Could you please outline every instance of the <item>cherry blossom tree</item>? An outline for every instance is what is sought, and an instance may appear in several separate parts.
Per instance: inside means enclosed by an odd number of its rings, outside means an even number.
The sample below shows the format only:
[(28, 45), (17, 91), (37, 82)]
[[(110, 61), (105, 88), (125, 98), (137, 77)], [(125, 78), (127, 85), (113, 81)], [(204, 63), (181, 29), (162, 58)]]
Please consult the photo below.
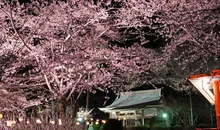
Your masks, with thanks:
[[(150, 0), (145, 2), (140, 0), (138, 4), (134, 4), (138, 2), (128, 2), (128, 8), (124, 8), (124, 12), (128, 12), (130, 13), (122, 13), (126, 14), (119, 18), (130, 19), (130, 24), (126, 23), (125, 22), (122, 26), (134, 27), (138, 28), (140, 26), (149, 26), (161, 35), (163, 36), (164, 40), (169, 42), (163, 42), (163, 44), (158, 47), (153, 49), (161, 52), (156, 53), (162, 57), (158, 58), (161, 62), (157, 63), (162, 63), (160, 68), (159, 75), (155, 79), (155, 75), (152, 79), (154, 83), (159, 82), (159, 84), (167, 84), (177, 90), (186, 90), (192, 88), (186, 81), (186, 77), (187, 77), (196, 73), (204, 73), (208, 71), (206, 70), (218, 69), (219, 46), (219, 29), (217, 29), (219, 26), (219, 1), (198, 1), (194, 0), (178, 1), (165, 1), (161, 0), (157, 1)], [(152, 45), (149, 40), (140, 40), (147, 37), (143, 37), (143, 32), (141, 32), (139, 43), (144, 44), (149, 48), (149, 45)], [(144, 19), (142, 17), (150, 18), (150, 20)], [(155, 46), (159, 44), (152, 42)], [(147, 9), (147, 7), (152, 8), (154, 9)], [(131, 17), (132, 15), (139, 17)], [(147, 12), (152, 12), (151, 15)], [(133, 15), (134, 13), (138, 15)], [(132, 10), (130, 12), (128, 10)]]
[[(107, 32), (116, 34), (111, 30), (106, 30), (106, 24), (110, 24), (107, 18), (107, 13), (104, 8), (97, 7), (91, 4), (79, 3), (67, 3), (58, 1), (58, 3), (49, 3), (40, 1), (18, 8), (13, 8), (14, 6), (18, 6), (19, 4), (15, 2), (8, 3), (4, 0), (2, 4), (7, 8), (2, 8), (4, 18), (8, 19), (8, 23), (3, 20), (3, 28), (2, 38), (6, 38), (2, 45), (2, 56), (14, 55), (15, 59), (9, 64), (4, 64), (5, 68), (2, 77), (2, 81), (5, 86), (17, 85), (19, 89), (22, 87), (33, 89), (34, 92), (40, 86), (42, 90), (46, 84), (50, 93), (49, 100), (58, 99), (60, 103), (60, 111), (65, 106), (63, 102), (69, 99), (74, 92), (81, 94), (83, 90), (93, 87), (109, 87), (116, 90), (127, 88), (133, 84), (135, 85), (133, 80), (139, 80), (139, 75), (149, 68), (145, 56), (152, 52), (143, 48), (138, 44), (128, 48), (110, 45), (100, 37)], [(45, 93), (43, 94), (38, 94), (37, 97), (40, 101), (45, 101)], [(34, 16), (27, 14), (30, 8), (38, 16)], [(42, 6), (41, 10), (38, 10), (31, 6), (37, 5)], [(8, 26), (10, 26), (12, 32), (8, 31)], [(14, 40), (18, 42), (6, 41), (10, 39)], [(71, 4), (80, 4), (79, 7)], [(27, 34), (23, 34), (25, 29)], [(7, 44), (11, 44), (11, 46), (7, 46)]]
[(191, 88), (186, 81), (186, 77), (192, 74), (218, 68), (217, 63), (218, 63), (220, 44), (218, 44), (219, 38), (219, 0), (210, 1), (206, 0), (202, 1), (192, 0), (124, 0), (100, 1), (80, 1), (71, 0), (63, 1), (59, 0), (49, 1), (44, 1), (40, 0), (29, 2), (24, 2), (17, 0), (8, 1), (1, 0), (0, 23), (1, 32), (0, 34), (1, 78), (2, 87), (9, 91), (13, 89), (27, 95), (32, 96), (29, 101), (35, 102), (35, 104), (56, 99), (60, 102), (60, 110), (64, 109), (65, 101), (68, 101), (74, 93), (80, 94), (87, 89), (91, 90), (94, 87), (102, 88), (107, 92), (109, 88), (116, 91), (129, 90), (130, 88), (145, 84), (156, 85), (161, 84), (165, 84), (178, 90), (187, 90)]

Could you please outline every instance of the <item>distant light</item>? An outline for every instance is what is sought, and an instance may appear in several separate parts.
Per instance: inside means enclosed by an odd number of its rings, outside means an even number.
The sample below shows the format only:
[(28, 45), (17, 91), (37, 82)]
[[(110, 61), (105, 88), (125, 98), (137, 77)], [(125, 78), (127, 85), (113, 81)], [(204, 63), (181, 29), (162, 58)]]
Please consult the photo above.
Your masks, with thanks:
[(53, 124), (54, 126), (55, 122), (54, 120), (50, 120), (50, 124)]
[(84, 119), (85, 120), (87, 120), (86, 116)]
[(12, 125), (17, 123), (13, 120), (8, 120), (7, 122), (6, 120), (6, 125), (9, 126), (14, 126)]
[(0, 114), (0, 119), (4, 118), (3, 117), (3, 114)]
[(163, 113), (162, 116), (163, 118), (167, 118), (167, 114), (165, 113)]
[(89, 120), (93, 121), (93, 118), (92, 118)]
[(95, 121), (99, 122), (99, 119), (98, 119)]
[(23, 117), (19, 117), (18, 119), (20, 122), (23, 121)]
[(78, 122), (76, 122), (76, 125), (80, 125), (80, 123)]
[(126, 117), (125, 117), (122, 119), (126, 120)]
[(36, 123), (39, 124), (41, 124), (42, 123), (40, 119), (36, 119)]
[(62, 125), (62, 123), (61, 119), (58, 119), (58, 124), (61, 125)]
[(91, 123), (87, 122), (85, 123), (88, 125)]
[(25, 122), (28, 124), (31, 122), (28, 120)]
[(97, 121), (94, 123), (97, 125), (100, 123)]
[(105, 124), (106, 122), (106, 120), (102, 120), (102, 123)]
[(83, 118), (77, 118), (77, 121), (82, 122), (83, 120)]

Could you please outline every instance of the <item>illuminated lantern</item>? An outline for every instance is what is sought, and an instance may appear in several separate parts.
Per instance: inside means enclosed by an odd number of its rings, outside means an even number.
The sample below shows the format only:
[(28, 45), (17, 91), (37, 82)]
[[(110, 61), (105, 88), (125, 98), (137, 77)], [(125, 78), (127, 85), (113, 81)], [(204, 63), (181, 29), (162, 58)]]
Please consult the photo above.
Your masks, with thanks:
[(80, 125), (80, 123), (78, 122), (76, 122), (76, 125)]
[(13, 120), (8, 120), (7, 122), (6, 120), (6, 125), (10, 127), (14, 125), (15, 124), (17, 123)]
[(53, 124), (54, 126), (55, 122), (56, 121), (51, 120), (50, 119), (50, 124)]
[(3, 114), (0, 114), (0, 119), (4, 118), (3, 117)]
[(105, 124), (106, 122), (106, 120), (102, 120), (102, 123)]
[(18, 119), (20, 122), (23, 121), (23, 117), (19, 117)]
[(59, 126), (60, 125), (62, 125), (62, 122), (60, 118), (58, 121)]
[(36, 122), (37, 124), (41, 124), (42, 123), (40, 119), (37, 119)]

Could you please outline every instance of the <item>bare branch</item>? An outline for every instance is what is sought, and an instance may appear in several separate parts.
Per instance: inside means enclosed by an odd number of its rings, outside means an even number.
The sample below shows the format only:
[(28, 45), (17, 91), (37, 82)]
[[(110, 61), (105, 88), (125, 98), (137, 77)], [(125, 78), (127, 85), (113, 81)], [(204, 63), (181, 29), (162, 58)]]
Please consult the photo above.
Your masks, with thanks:
[(72, 88), (72, 89), (67, 98), (68, 101), (69, 99), (75, 90), (77, 85), (80, 81), (82, 77), (82, 75), (81, 73), (77, 81)]
[(53, 91), (49, 81), (48, 80), (47, 76), (48, 75), (44, 74), (45, 81), (50, 91), (51, 92), (55, 95), (53, 96), (56, 96), (56, 93)]
[(10, 10), (10, 14), (9, 12), (10, 15), (10, 19), (13, 29), (18, 36), (21, 41), (24, 45), (26, 47), (28, 47), (26, 48), (30, 51), (32, 51), (32, 50), (27, 44), (24, 40), (20, 35), (17, 30), (15, 26), (13, 18), (12, 9), (11, 4), (10, 6), (6, 0), (5, 3), (7, 3), (8, 6)]

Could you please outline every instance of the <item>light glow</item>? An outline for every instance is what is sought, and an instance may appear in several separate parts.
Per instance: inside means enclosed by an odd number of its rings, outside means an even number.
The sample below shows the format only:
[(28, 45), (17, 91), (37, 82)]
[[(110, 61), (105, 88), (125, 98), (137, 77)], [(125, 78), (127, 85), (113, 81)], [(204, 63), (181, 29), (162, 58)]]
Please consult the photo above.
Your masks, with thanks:
[(76, 122), (76, 125), (80, 125), (80, 123), (78, 122)]
[(58, 121), (59, 126), (60, 125), (62, 125), (62, 122), (60, 118)]
[(82, 122), (83, 120), (83, 118), (79, 117), (81, 118), (77, 118), (77, 121)]
[(17, 123), (13, 120), (8, 120), (7, 122), (6, 120), (6, 125), (11, 127), (12, 126)]
[(4, 118), (3, 117), (3, 114), (0, 114), (0, 119)]
[(54, 126), (55, 122), (54, 120), (50, 120), (50, 124), (53, 124)]
[(42, 123), (40, 119), (37, 119), (36, 122), (37, 124), (41, 124)]
[(106, 122), (106, 120), (102, 120), (102, 123), (105, 124)]
[(163, 113), (162, 116), (163, 118), (167, 118), (167, 114), (165, 113)]
[(18, 119), (20, 122), (23, 121), (23, 117), (19, 117)]

